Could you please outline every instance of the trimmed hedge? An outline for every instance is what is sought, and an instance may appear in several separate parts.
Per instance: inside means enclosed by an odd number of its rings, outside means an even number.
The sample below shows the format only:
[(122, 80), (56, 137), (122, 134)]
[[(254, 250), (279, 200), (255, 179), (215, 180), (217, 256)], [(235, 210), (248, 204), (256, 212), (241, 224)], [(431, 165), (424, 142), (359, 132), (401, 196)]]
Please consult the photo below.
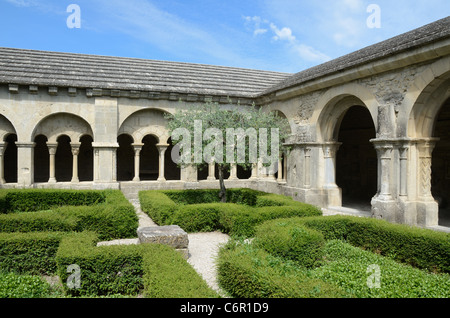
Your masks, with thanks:
[(84, 190), (77, 190), (33, 189), (24, 189), (20, 190), (9, 190), (5, 191), (5, 195), (1, 198), (0, 203), (1, 213), (5, 213), (21, 211), (22, 212), (46, 210), (56, 207), (70, 205), (74, 206), (87, 205), (92, 205), (105, 202), (105, 195), (104, 191)]
[(324, 218), (308, 218), (298, 219), (298, 222), (308, 227), (322, 232), (326, 240), (337, 239), (343, 240), (353, 245), (385, 256), (389, 256), (399, 262), (405, 263), (423, 269), (427, 269), (434, 272), (450, 273), (450, 234), (398, 224), (393, 224), (383, 220), (368, 218), (361, 218), (349, 216), (331, 216)]
[(317, 216), (322, 214), (320, 209), (311, 205), (295, 201), (291, 198), (248, 189), (227, 189), (228, 203), (219, 203), (218, 190), (149, 190), (138, 192), (141, 205), (141, 209), (149, 215), (156, 224), (161, 225), (177, 224), (188, 232), (197, 232), (219, 230), (234, 236), (250, 237), (254, 235), (254, 226), (265, 221), (281, 217), (304, 216)]
[[(123, 295), (136, 295), (143, 291), (146, 297), (186, 298), (207, 297), (217, 297), (216, 293), (210, 289), (196, 271), (182, 258), (181, 254), (171, 247), (163, 245), (151, 244), (104, 246), (95, 246), (98, 239), (97, 235), (92, 232), (67, 234), (62, 240), (56, 256), (58, 271), (66, 293), (75, 296), (93, 296), (122, 294)], [(73, 264), (78, 265), (80, 270), (80, 288), (70, 288), (66, 283), (72, 272), (67, 272), (68, 267)]]
[(58, 232), (35, 232), (33, 233), (0, 233), (0, 271), (4, 271), (31, 274), (52, 274), (56, 272), (56, 267), (55, 256), (64, 233)]
[[(120, 294), (130, 295), (137, 294), (143, 287), (143, 282), (142, 277), (143, 273), (141, 252), (143, 245), (121, 246), (105, 246), (95, 247), (99, 237), (93, 232), (83, 232), (81, 233), (69, 233), (62, 240), (56, 255), (57, 271), (66, 293), (73, 296), (96, 296)], [(74, 264), (80, 267), (80, 288), (69, 288), (68, 283), (68, 277), (75, 273), (68, 270), (69, 266)], [(77, 283), (71, 276), (70, 282)]]
[(268, 221), (257, 227), (254, 243), (256, 246), (265, 250), (272, 255), (279, 256), (294, 261), (301, 266), (308, 268), (312, 268), (321, 265), (324, 253), (323, 248), (325, 244), (324, 236), (319, 232), (300, 225), (291, 219), (276, 220)]
[(218, 279), (220, 286), (229, 293), (232, 297), (243, 298), (325, 298), (346, 297), (347, 295), (343, 290), (336, 286), (316, 278), (310, 278), (307, 274), (294, 264), (273, 256), (261, 249), (256, 248), (251, 245), (230, 241), (226, 246), (220, 249), (218, 261)]
[[(138, 226), (138, 219), (133, 206), (123, 195), (119, 190), (101, 191), (104, 198), (104, 202), (88, 206), (62, 206), (46, 211), (0, 214), (0, 232), (23, 232), (46, 231), (80, 231), (91, 230), (97, 232), (101, 240), (107, 240), (136, 237), (136, 230)], [(52, 193), (50, 190), (45, 193)]]
[(217, 293), (211, 289), (191, 265), (189, 265), (179, 252), (174, 251), (174, 249), (166, 245), (154, 244), (148, 244), (144, 256), (144, 296), (150, 298), (215, 298), (219, 297)]

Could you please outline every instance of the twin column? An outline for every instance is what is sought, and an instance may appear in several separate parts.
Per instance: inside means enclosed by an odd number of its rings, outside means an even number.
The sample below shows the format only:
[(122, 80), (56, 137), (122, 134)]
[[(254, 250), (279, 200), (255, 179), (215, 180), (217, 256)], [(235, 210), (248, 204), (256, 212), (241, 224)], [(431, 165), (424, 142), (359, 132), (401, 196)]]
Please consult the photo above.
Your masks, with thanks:
[[(165, 181), (164, 168), (165, 170), (165, 153), (167, 149), (170, 146), (167, 144), (159, 144), (155, 146), (158, 148), (159, 156), (159, 170), (158, 177), (157, 181)], [(134, 151), (135, 155), (134, 160), (135, 163), (134, 168), (134, 176), (133, 181), (140, 181), (140, 176), (139, 178), (140, 170), (140, 153), (144, 144), (132, 144)]]

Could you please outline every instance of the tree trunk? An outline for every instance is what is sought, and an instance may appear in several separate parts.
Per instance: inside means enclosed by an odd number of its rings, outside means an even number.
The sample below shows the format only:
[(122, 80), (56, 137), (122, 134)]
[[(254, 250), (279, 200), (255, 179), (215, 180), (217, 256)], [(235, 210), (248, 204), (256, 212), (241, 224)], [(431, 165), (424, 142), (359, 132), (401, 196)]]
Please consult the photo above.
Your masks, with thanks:
[(219, 174), (219, 178), (220, 188), (219, 197), (222, 203), (226, 203), (227, 201), (226, 194), (226, 190), (224, 182), (224, 167), (223, 165), (219, 165), (218, 170)]

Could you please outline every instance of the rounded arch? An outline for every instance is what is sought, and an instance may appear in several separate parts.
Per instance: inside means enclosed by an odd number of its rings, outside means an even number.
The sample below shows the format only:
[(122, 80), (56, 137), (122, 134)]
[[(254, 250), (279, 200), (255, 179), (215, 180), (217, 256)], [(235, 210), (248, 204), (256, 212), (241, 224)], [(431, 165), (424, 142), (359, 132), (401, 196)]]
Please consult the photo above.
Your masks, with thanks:
[(0, 115), (0, 142), (4, 142), (8, 137), (9, 135), (13, 134), (17, 135), (16, 130), (11, 121), (4, 116), (2, 115)]
[(432, 137), (435, 123), (435, 119), (445, 101), (450, 97), (450, 57), (437, 61), (420, 74), (415, 80), (411, 86), (405, 97), (404, 104), (404, 108), (405, 114), (409, 114), (407, 117), (406, 128), (405, 130), (408, 137), (415, 138), (421, 138)]
[(144, 137), (148, 135), (152, 135), (157, 138), (158, 142), (167, 140), (170, 137), (167, 128), (167, 124), (168, 120), (163, 115), (168, 112), (159, 109), (153, 108), (148, 108), (146, 109), (140, 110), (133, 113), (126, 118), (121, 125), (118, 132), (118, 135), (126, 134), (131, 136), (136, 143), (141, 143)]
[(82, 118), (76, 115), (68, 113), (57, 113), (48, 116), (44, 118), (38, 123), (33, 132), (31, 140), (34, 140), (35, 137), (39, 135), (43, 135), (47, 137), (49, 143), (56, 143), (58, 138), (63, 135), (66, 135), (73, 142), (79, 142), (81, 138), (86, 135), (93, 136), (93, 133), (90, 124)]
[(296, 124), (294, 118), (294, 116), (288, 116), (286, 111), (282, 110), (282, 107), (274, 106), (275, 107), (269, 106), (268, 105), (267, 111), (270, 112), (274, 112), (276, 115), (277, 116), (288, 122), (290, 129), (289, 133), (292, 134), (295, 130)]
[(353, 106), (362, 106), (367, 108), (371, 115), (375, 127), (378, 127), (378, 121), (377, 117), (379, 104), (374, 95), (368, 88), (358, 84), (351, 83), (341, 86), (331, 88), (323, 94), (315, 106), (311, 120), (311, 124), (316, 126), (316, 141), (336, 141), (336, 133), (339, 129), (340, 122), (348, 109)]

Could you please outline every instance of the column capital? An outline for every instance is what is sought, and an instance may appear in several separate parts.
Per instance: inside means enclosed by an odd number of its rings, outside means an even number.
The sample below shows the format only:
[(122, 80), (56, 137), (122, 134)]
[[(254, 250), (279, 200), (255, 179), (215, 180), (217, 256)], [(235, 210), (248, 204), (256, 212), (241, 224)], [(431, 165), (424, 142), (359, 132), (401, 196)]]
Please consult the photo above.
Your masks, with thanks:
[(167, 148), (171, 145), (167, 144), (156, 144), (156, 146), (160, 152), (163, 151), (167, 150)]
[(337, 152), (342, 144), (343, 143), (337, 142), (330, 142), (322, 144), (322, 147), (325, 159), (326, 158), (333, 158), (335, 157)]

